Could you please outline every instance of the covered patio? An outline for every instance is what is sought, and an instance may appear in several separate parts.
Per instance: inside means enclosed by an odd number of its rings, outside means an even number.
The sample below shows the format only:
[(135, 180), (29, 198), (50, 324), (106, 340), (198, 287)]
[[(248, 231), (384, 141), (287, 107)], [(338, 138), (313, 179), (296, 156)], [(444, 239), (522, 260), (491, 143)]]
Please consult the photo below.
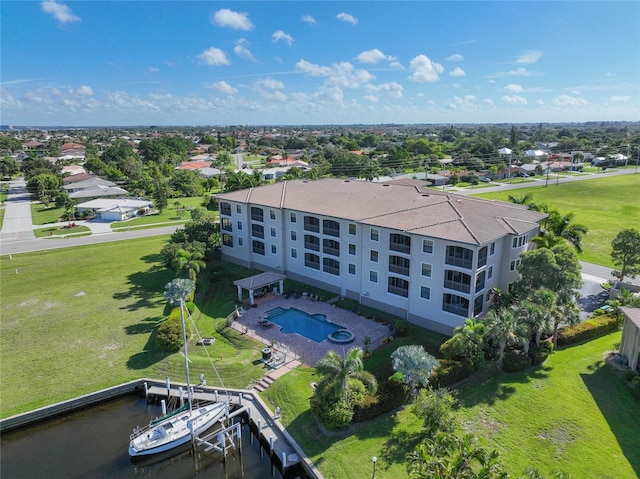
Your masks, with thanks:
[(243, 302), (243, 291), (247, 289), (249, 296), (249, 303), (252, 307), (255, 303), (255, 297), (261, 297), (270, 292), (272, 287), (277, 284), (277, 289), (273, 291), (275, 294), (282, 295), (284, 291), (284, 281), (287, 276), (274, 272), (264, 272), (256, 275), (238, 280), (233, 283), (237, 287), (238, 293), (238, 300)]

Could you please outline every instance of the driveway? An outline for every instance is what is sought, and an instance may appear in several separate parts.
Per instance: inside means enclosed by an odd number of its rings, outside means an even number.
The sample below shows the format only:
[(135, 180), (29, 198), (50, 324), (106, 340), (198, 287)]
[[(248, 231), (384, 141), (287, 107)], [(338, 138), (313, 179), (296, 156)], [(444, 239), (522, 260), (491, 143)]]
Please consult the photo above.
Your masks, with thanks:
[(35, 238), (32, 225), (31, 204), (31, 198), (26, 188), (26, 181), (22, 178), (10, 181), (9, 193), (5, 206), (5, 212), (2, 229), (0, 232), (0, 239), (4, 242), (26, 240)]

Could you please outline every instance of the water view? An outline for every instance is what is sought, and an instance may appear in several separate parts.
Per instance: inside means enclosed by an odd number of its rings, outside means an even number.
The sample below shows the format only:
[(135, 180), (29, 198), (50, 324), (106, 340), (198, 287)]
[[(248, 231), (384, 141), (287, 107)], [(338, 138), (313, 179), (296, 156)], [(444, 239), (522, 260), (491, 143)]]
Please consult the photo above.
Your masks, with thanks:
[(32, 426), (2, 434), (0, 452), (0, 476), (5, 479), (13, 479), (45, 477), (52, 479), (85, 478), (132, 478), (145, 477), (179, 479), (202, 477), (217, 479), (252, 479), (273, 477), (283, 479), (282, 473), (271, 466), (267, 451), (262, 450), (256, 437), (251, 441), (248, 427), (243, 427), (242, 454), (237, 451), (228, 453), (226, 462), (218, 453), (193, 453), (188, 447), (178, 454), (132, 462), (128, 454), (129, 436), (136, 425), (143, 424), (162, 414), (159, 406), (146, 404), (146, 399), (128, 396)]

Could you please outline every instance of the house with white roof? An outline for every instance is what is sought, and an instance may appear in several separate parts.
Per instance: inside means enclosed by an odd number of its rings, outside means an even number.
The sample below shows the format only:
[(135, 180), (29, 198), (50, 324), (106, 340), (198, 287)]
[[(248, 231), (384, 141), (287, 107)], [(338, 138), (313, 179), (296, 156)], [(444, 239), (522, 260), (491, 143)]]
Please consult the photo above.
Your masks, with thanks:
[(127, 198), (119, 199), (112, 199), (100, 198), (78, 204), (76, 207), (78, 213), (82, 214), (88, 211), (93, 212), (97, 218), (106, 221), (120, 221), (134, 217), (139, 215), (148, 213), (150, 210), (151, 202), (143, 199), (131, 199)]
[(298, 179), (218, 195), (222, 241), (221, 251), (225, 260), (251, 268), (277, 272), (290, 278), (356, 300), (365, 305), (389, 312), (424, 327), (449, 334), (467, 318), (485, 314), (491, 302), (490, 290), (495, 287), (506, 290), (520, 277), (517, 270), (520, 254), (534, 247), (530, 239), (538, 235), (545, 214), (529, 210), (521, 205), (481, 199), (428, 189), (418, 180), (380, 183), (330, 178), (315, 181)]

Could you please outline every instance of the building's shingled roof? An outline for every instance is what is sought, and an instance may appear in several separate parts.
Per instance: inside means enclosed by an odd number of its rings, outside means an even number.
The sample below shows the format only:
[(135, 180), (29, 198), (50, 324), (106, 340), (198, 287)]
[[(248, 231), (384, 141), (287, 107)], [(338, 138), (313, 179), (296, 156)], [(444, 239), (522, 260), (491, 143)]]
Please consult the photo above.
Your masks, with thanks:
[(411, 181), (381, 183), (336, 179), (323, 179), (314, 181), (300, 180), (287, 181), (261, 187), (222, 194), (218, 198), (266, 207), (281, 208), (344, 219), (448, 240), (474, 244), (483, 244), (508, 234), (522, 234), (534, 228), (546, 215), (519, 205), (458, 195), (424, 188), (422, 183)]

